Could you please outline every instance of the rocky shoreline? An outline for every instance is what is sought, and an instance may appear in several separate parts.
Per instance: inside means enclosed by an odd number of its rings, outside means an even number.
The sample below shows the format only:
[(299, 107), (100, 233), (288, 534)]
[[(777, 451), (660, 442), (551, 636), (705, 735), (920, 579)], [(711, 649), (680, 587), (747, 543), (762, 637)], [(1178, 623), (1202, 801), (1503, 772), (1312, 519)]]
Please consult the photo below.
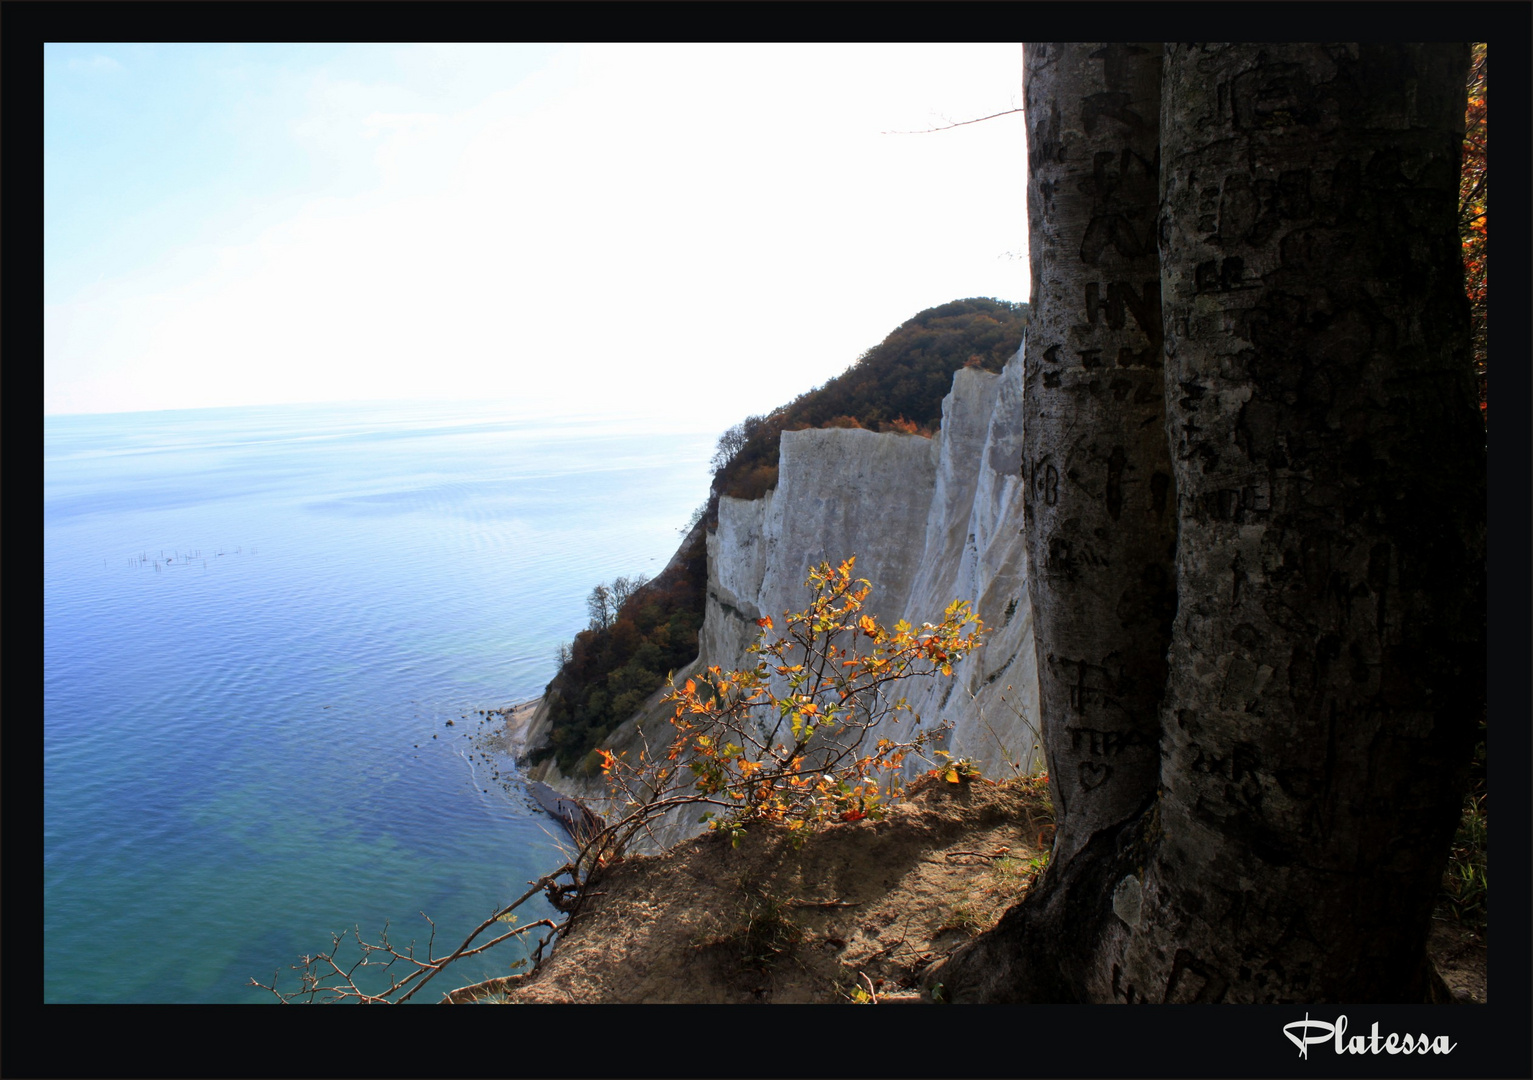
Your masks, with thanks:
[[(527, 778), (527, 791), (538, 805), (556, 819), (575, 840), (580, 841), (603, 828), (604, 821), (578, 799), (561, 792), (543, 781)], [(497, 749), (519, 761), (526, 748), (528, 732), (542, 697), (499, 709), (486, 710), (486, 717), (498, 716), (504, 718), (504, 727), (495, 740)]]
[(498, 710), (490, 710), (489, 715), (501, 715), (505, 721), (505, 727), (503, 735), (505, 751), (514, 758), (519, 758), (524, 751), (528, 729), (534, 714), (543, 700), (539, 697)]
[(528, 785), (529, 793), (540, 806), (557, 819), (576, 842), (582, 842), (600, 831), (605, 825), (604, 820), (575, 798), (565, 795), (541, 781), (529, 780)]

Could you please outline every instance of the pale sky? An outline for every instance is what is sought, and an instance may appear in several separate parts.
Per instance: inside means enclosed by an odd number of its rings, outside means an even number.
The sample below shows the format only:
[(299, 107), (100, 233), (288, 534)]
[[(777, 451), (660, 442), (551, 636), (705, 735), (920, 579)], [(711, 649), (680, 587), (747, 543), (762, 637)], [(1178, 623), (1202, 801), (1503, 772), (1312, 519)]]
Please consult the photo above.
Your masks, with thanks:
[(49, 45), (45, 47), (45, 415), (324, 401), (506, 399), (528, 408), (717, 417), (716, 428), (769, 409), (837, 374), (918, 310), (965, 296), (1027, 300), (1024, 122), (1020, 113), (933, 134), (902, 134), (1021, 106), (1021, 45), (310, 45)]

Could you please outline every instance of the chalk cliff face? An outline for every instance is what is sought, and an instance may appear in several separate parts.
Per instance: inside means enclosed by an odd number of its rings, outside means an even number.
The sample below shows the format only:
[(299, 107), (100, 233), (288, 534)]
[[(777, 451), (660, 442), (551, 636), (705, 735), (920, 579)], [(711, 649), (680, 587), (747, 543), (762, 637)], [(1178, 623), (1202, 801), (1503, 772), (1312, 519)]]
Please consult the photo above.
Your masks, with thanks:
[[(969, 367), (956, 371), (937, 438), (833, 428), (785, 432), (782, 437), (777, 488), (759, 500), (720, 499), (717, 530), (709, 536), (706, 618), (699, 636), (700, 657), (677, 677), (717, 664), (726, 670), (751, 664), (746, 649), (757, 637), (756, 619), (804, 609), (810, 594), (804, 583), (810, 565), (856, 555), (855, 575), (870, 581), (869, 610), (881, 621), (937, 622), (954, 599), (968, 600), (990, 630), (985, 646), (955, 666), (953, 675), (903, 687), (911, 707), (886, 734), (909, 737), (916, 722), (955, 721), (944, 748), (975, 760), (992, 777), (1043, 767), (1037, 731), (1037, 677), (1021, 528), (1021, 362), (1015, 358), (999, 376)], [(565, 779), (550, 760), (531, 774), (557, 788), (600, 805), (606, 790), (600, 780)], [(666, 725), (658, 694), (613, 738), (618, 747), (637, 745), (640, 726), (662, 738)], [(670, 823), (666, 839), (677, 839), (702, 827), (682, 821)], [(931, 765), (913, 760), (906, 765), (914, 773)], [(539, 736), (536, 718), (528, 738)]]

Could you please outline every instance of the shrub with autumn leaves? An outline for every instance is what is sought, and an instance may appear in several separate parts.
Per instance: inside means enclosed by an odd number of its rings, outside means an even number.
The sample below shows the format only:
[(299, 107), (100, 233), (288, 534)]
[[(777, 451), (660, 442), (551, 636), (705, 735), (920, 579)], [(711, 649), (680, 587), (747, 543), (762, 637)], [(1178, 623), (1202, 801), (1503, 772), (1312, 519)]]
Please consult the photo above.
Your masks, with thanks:
[[(696, 807), (712, 829), (728, 831), (736, 842), (750, 823), (771, 821), (801, 836), (816, 824), (880, 817), (898, 790), (905, 758), (937, 743), (950, 725), (934, 723), (902, 740), (888, 737), (885, 722), (910, 708), (898, 691), (905, 680), (952, 675), (952, 665), (982, 643), (983, 626), (964, 600), (948, 606), (940, 624), (913, 627), (902, 619), (891, 630), (863, 611), (871, 585), (852, 576), (853, 558), (834, 568), (826, 562), (811, 570), (806, 584), (813, 592), (809, 608), (786, 617), (779, 633), (770, 617), (759, 620), (760, 638), (749, 650), (757, 659), (754, 668), (725, 672), (717, 666), (673, 689), (665, 700), (675, 707), (663, 745), (642, 747), (635, 760), (600, 749), (604, 772), (627, 809), (603, 855), (618, 854), (644, 824), (679, 807)], [(944, 763), (937, 772), (955, 783), (973, 774), (971, 770)]]

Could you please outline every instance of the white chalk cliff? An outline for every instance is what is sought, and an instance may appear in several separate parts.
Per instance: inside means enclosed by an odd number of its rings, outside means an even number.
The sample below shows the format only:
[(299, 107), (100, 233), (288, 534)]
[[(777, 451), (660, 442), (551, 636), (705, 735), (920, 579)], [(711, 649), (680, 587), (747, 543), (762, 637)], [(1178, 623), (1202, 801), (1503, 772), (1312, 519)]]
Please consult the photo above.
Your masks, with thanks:
[[(919, 716), (923, 726), (950, 719), (955, 725), (942, 746), (954, 755), (971, 757), (989, 777), (1043, 768), (1037, 730), (1037, 676), (1022, 530), (1020, 461), (1022, 380), (1019, 356), (999, 376), (971, 367), (958, 370), (943, 405), (942, 427), (935, 438), (834, 427), (782, 433), (777, 488), (758, 500), (720, 499), (717, 530), (707, 537), (708, 575), (705, 621), (699, 636), (699, 657), (678, 679), (715, 664), (728, 669), (754, 665), (745, 648), (757, 639), (756, 619), (805, 609), (810, 595), (804, 584), (810, 565), (856, 555), (855, 574), (872, 584), (867, 609), (881, 621), (938, 622), (953, 599), (968, 600), (990, 630), (985, 645), (954, 667), (954, 675), (904, 687), (912, 711), (900, 714), (885, 734), (908, 738)], [(551, 758), (529, 774), (607, 814), (603, 780), (563, 777)], [(636, 744), (639, 726), (663, 738), (666, 714), (657, 695), (611, 739), (616, 748)], [(694, 821), (677, 821), (664, 831), (666, 843), (702, 829)], [(527, 736), (534, 745), (546, 722), (539, 709)], [(910, 761), (912, 773), (931, 765)]]

